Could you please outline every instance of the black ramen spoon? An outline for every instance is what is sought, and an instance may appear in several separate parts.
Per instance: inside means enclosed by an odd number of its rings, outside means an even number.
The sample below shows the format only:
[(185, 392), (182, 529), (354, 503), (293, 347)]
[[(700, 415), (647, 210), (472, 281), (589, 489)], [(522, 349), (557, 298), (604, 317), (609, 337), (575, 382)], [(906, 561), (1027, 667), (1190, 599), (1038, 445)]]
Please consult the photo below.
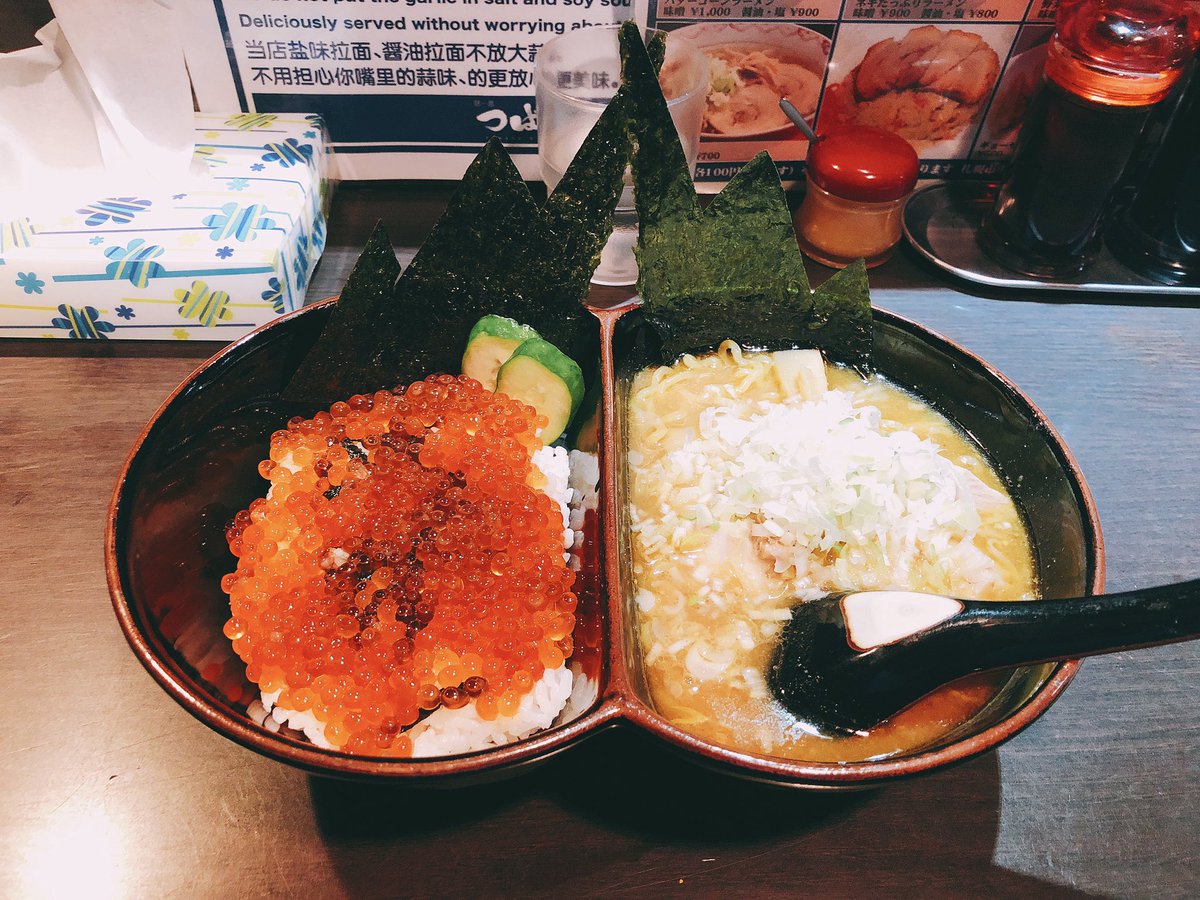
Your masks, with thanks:
[(1142, 590), (1074, 599), (997, 602), (973, 601), (902, 591), (870, 591), (836, 594), (794, 606), (768, 670), (768, 682), (775, 696), (798, 718), (824, 730), (843, 733), (866, 730), (882, 722), (940, 686), (974, 672), (1176, 642), (1200, 636), (1200, 579)]

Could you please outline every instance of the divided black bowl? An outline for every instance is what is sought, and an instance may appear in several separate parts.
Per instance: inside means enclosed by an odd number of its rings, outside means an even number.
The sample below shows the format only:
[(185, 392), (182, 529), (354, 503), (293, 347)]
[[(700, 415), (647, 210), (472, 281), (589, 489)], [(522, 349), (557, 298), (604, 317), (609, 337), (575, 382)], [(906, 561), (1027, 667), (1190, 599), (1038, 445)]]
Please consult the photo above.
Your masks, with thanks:
[[(148, 423), (130, 454), (114, 492), (105, 540), (107, 574), (117, 618), (136, 656), (166, 691), (188, 711), (226, 737), (270, 757), (319, 773), (440, 785), (490, 779), (546, 758), (602, 727), (623, 721), (646, 728), (698, 760), (743, 777), (801, 787), (860, 787), (930, 770), (984, 752), (1034, 721), (1067, 685), (1079, 663), (1040, 666), (1015, 672), (998, 698), (946, 743), (879, 763), (809, 764), (726, 750), (681, 732), (657, 715), (649, 701), (634, 635), (623, 460), (624, 403), (632, 373), (654, 360), (650, 342), (636, 340), (642, 326), (640, 312), (599, 312), (604, 390), (604, 439), (601, 443), (602, 491), (600, 517), (587, 523), (574, 656), (595, 688), (559, 722), (525, 741), (464, 756), (419, 760), (380, 759), (327, 751), (284, 733), (273, 733), (251, 721), (245, 710), (257, 694), (221, 631), (230, 612), (219, 579), (234, 567), (223, 536), (226, 522), (264, 489), (256, 468), (271, 435), (296, 413), (312, 414), (282, 401), (279, 394), (329, 316), (327, 302), (283, 317), (219, 352), (181, 385)], [(876, 311), (878, 368), (898, 383), (915, 391), (977, 438), (1009, 481), (1029, 520), (1043, 591), (1050, 596), (1078, 595), (1103, 590), (1103, 543), (1091, 498), (1081, 475), (1058, 435), (1023, 393), (975, 356), (906, 319)]]

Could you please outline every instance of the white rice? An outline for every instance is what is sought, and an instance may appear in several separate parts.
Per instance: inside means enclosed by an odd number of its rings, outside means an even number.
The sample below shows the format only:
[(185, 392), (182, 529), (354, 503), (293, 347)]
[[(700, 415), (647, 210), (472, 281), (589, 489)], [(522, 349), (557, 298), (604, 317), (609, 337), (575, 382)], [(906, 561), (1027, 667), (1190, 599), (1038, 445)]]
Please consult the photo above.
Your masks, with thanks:
[(565, 551), (564, 562), (569, 558), (569, 553), (575, 541), (575, 534), (571, 522), (571, 511), (572, 489), (570, 485), (572, 475), (570, 458), (567, 449), (560, 447), (547, 446), (538, 450), (532, 455), (531, 462), (546, 477), (547, 483), (543, 490), (548, 496), (557, 501), (563, 518), (563, 542)]
[(550, 727), (572, 693), (572, 674), (564, 663), (556, 669), (548, 669), (523, 698), (515, 714), (486, 721), (479, 717), (473, 703), (459, 709), (438, 708), (406, 732), (413, 740), (413, 757), (446, 756), (498, 746), (522, 739), (538, 731)]
[(282, 691), (264, 692), (260, 693), (263, 707), (273, 721), (279, 725), (301, 732), (314, 744), (325, 749), (336, 749), (325, 739), (325, 726), (309, 711), (300, 712), (276, 705)]

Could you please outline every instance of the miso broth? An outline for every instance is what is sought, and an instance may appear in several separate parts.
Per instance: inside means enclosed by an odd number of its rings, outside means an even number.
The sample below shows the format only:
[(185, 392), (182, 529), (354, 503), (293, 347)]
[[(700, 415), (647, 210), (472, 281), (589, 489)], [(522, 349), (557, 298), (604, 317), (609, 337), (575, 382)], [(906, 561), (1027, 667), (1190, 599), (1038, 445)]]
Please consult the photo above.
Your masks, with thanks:
[(826, 736), (797, 720), (769, 695), (764, 672), (792, 605), (834, 590), (905, 589), (992, 600), (1032, 599), (1036, 594), (1034, 567), (1025, 525), (1001, 480), (977, 447), (943, 415), (879, 376), (868, 377), (808, 358), (798, 371), (795, 358), (745, 352), (728, 341), (716, 353), (638, 372), (629, 395), (629, 483), (637, 629), (652, 701), (659, 713), (681, 729), (729, 748), (814, 762), (878, 759), (927, 746), (977, 714), (1005, 679), (1003, 673), (983, 674), (944, 688), (868, 733), (847, 737)]

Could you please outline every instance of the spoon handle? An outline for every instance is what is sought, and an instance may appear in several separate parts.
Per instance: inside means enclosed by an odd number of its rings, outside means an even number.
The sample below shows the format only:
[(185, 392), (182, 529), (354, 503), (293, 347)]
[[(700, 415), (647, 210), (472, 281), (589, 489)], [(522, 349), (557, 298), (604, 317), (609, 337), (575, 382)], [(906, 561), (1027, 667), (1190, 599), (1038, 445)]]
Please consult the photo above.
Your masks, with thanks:
[(1116, 650), (1170, 643), (1200, 636), (1200, 579), (1127, 592), (1072, 599), (996, 603), (967, 600), (961, 613), (944, 624), (948, 631), (978, 633), (982, 639), (973, 645), (983, 669), (1100, 654)]

